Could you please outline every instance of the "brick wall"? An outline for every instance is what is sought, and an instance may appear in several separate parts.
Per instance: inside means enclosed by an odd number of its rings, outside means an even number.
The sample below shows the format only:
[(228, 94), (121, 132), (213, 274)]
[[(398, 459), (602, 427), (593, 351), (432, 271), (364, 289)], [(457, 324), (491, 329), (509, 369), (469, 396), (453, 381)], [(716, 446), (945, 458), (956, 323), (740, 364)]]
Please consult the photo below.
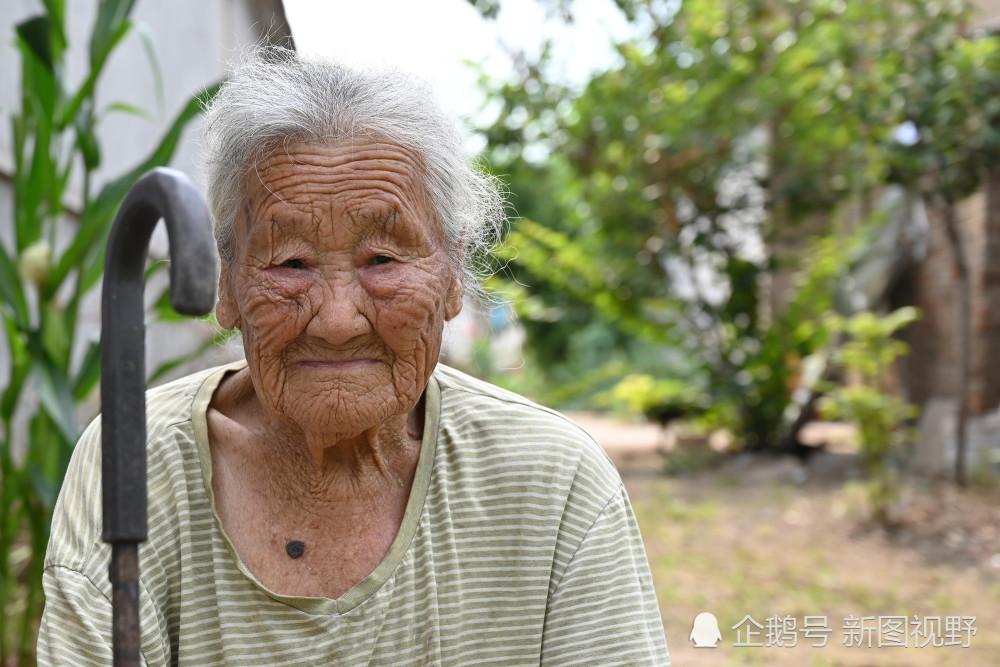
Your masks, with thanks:
[[(893, 306), (911, 303), (922, 309), (923, 317), (903, 336), (911, 346), (911, 354), (905, 365), (909, 399), (921, 406), (933, 397), (957, 396), (958, 390), (958, 295), (955, 265), (939, 207), (929, 206), (930, 234), (927, 257), (908, 274), (893, 299)], [(956, 211), (970, 274), (971, 294), (970, 367), (968, 393), (970, 414), (981, 414), (997, 407), (1000, 402), (1000, 261), (1000, 177), (1000, 169), (988, 175), (985, 189), (960, 203)]]
[(983, 222), (979, 227), (982, 232), (977, 244), (975, 253), (978, 264), (973, 283), (974, 296), (972, 311), (972, 327), (975, 344), (973, 349), (974, 387), (974, 405), (976, 413), (988, 411), (1000, 404), (1000, 169), (995, 169), (987, 175)]

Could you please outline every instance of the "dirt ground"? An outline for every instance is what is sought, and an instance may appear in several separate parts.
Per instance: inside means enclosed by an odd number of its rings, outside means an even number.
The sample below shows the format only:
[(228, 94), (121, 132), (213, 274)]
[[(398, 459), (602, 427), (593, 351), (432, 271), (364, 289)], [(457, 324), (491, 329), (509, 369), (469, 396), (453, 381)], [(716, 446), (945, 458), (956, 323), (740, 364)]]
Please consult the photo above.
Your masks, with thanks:
[[(678, 449), (664, 454), (664, 435), (655, 427), (620, 424), (584, 415), (572, 415), (600, 441), (621, 471), (644, 536), (674, 666), (764, 665), (894, 665), (1000, 665), (1000, 482), (960, 490), (950, 483), (904, 478), (888, 529), (873, 521), (856, 455), (848, 442), (835, 442), (803, 462), (796, 458), (718, 454), (709, 450)], [(696, 648), (689, 639), (696, 614), (709, 611), (717, 618), (721, 636), (714, 648)], [(807, 615), (817, 632), (803, 633)], [(765, 644), (739, 648), (736, 644)]]

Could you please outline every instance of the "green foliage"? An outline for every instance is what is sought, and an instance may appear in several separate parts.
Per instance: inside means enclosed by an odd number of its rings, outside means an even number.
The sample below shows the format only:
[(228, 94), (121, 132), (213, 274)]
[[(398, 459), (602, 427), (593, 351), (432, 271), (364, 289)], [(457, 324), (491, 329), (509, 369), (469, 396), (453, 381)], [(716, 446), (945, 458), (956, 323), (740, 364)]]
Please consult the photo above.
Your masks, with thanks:
[(644, 414), (657, 409), (673, 410), (681, 414), (689, 414), (707, 407), (707, 395), (681, 380), (656, 378), (647, 374), (632, 373), (628, 375), (616, 384), (609, 394), (609, 400), (623, 404), (630, 412)]
[[(527, 331), (530, 362), (543, 364), (553, 387), (596, 371), (610, 360), (628, 366), (618, 379), (632, 372), (679, 379), (708, 391), (714, 413), (749, 447), (766, 447), (780, 441), (802, 360), (820, 350), (831, 337), (822, 315), (832, 309), (831, 294), (852, 253), (847, 209), (867, 220), (873, 194), (890, 182), (902, 182), (931, 192), (925, 176), (935, 174), (934, 189), (954, 198), (977, 187), (983, 166), (996, 163), (1000, 37), (965, 35), (970, 15), (965, 3), (885, 0), (879, 2), (710, 0), (620, 0), (616, 4), (632, 22), (635, 37), (617, 46), (617, 61), (578, 90), (552, 79), (547, 49), (536, 63), (517, 58), (517, 80), (501, 83), (483, 80), (498, 116), (483, 131), (494, 171), (507, 180), (519, 215), (500, 254), (515, 292), (529, 297), (515, 306)], [(596, 363), (576, 355), (574, 341), (591, 330), (603, 333), (586, 352)], [(907, 147), (897, 140), (898, 128), (907, 121), (917, 127), (921, 141)], [(763, 285), (800, 275), (790, 294), (768, 295)], [(548, 8), (572, 12), (572, 2), (550, 2)]]
[(904, 307), (884, 316), (864, 312), (847, 319), (836, 317), (831, 318), (830, 327), (845, 332), (848, 338), (837, 351), (835, 363), (847, 372), (849, 382), (829, 386), (821, 403), (821, 411), (827, 418), (851, 421), (859, 425), (862, 460), (869, 478), (869, 499), (879, 519), (886, 523), (888, 509), (897, 492), (896, 478), (891, 465), (893, 456), (908, 437), (907, 422), (917, 417), (917, 409), (889, 391), (886, 382), (895, 361), (909, 352), (907, 344), (895, 338), (894, 334), (919, 318), (919, 312), (913, 307)]
[(996, 74), (1000, 71), (1000, 37), (969, 34), (964, 23), (970, 18), (946, 5), (919, 3), (912, 9), (925, 19), (909, 38), (896, 35), (895, 64), (881, 63), (882, 68), (892, 68), (894, 93), (907, 119), (917, 131), (917, 142), (907, 146), (895, 146), (891, 161), (894, 180), (918, 185), (927, 195), (956, 201), (980, 188), (983, 170), (997, 164), (1000, 159), (1000, 83)]
[[(831, 341), (833, 334), (824, 316), (833, 309), (832, 299), (835, 287), (858, 242), (858, 237), (839, 239), (827, 237), (813, 240), (802, 255), (802, 266), (790, 287), (790, 301), (768, 321), (761, 317), (759, 306), (738, 310), (723, 321), (718, 364), (711, 367), (713, 380), (712, 390), (718, 416), (717, 426), (727, 427), (737, 437), (737, 443), (755, 449), (775, 444), (787, 426), (786, 416), (794, 389), (803, 385), (802, 368), (807, 358), (821, 353)], [(745, 289), (755, 295), (758, 273)]]
[[(0, 310), (11, 367), (0, 400), (0, 665), (33, 664), (34, 638), (42, 603), (41, 576), (52, 511), (77, 436), (77, 405), (90, 397), (99, 379), (100, 352), (98, 342), (90, 342), (80, 360), (74, 363), (81, 301), (102, 277), (106, 240), (114, 214), (124, 194), (138, 175), (171, 159), (185, 125), (200, 112), (200, 101), (214, 92), (215, 86), (201, 93), (181, 111), (151, 155), (133, 169), (95, 191), (90, 175), (102, 164), (96, 132), (100, 120), (110, 111), (136, 112), (136, 108), (118, 102), (100, 111), (94, 92), (109, 56), (134, 27), (129, 18), (134, 0), (101, 0), (90, 42), (88, 73), (75, 91), (66, 78), (65, 10), (62, 0), (45, 0), (43, 13), (17, 25), (15, 42), (22, 60), (21, 107), (12, 115), (14, 166), (14, 232), (12, 245), (0, 245)], [(65, 215), (64, 203), (72, 170), (82, 168), (83, 192), (77, 233), (61, 253), (55, 252), (57, 225)], [(14, 432), (17, 415), (28, 415), (26, 433)], [(26, 398), (29, 385), (39, 400), (35, 408)]]

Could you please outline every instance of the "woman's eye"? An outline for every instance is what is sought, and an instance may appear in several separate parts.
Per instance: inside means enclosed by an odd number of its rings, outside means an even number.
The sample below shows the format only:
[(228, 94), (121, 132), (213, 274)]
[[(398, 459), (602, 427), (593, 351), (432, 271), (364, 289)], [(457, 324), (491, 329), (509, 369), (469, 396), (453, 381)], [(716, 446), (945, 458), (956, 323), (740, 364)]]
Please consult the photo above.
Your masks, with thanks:
[(282, 268), (300, 269), (306, 268), (305, 262), (300, 259), (291, 259), (284, 261), (281, 265)]
[(375, 265), (380, 265), (388, 263), (392, 261), (392, 258), (386, 255), (376, 255), (370, 260), (370, 264)]

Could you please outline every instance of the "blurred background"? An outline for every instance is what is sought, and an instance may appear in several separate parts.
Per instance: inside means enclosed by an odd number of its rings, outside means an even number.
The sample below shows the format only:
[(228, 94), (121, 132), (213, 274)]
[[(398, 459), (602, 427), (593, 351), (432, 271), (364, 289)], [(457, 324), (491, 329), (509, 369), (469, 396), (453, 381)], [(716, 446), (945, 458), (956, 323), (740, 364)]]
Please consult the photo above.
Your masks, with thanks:
[[(0, 665), (31, 664), (42, 598), (39, 584), (51, 510), (76, 437), (97, 411), (99, 294), (105, 237), (117, 204), (138, 173), (168, 163), (200, 181), (199, 114), (242, 44), (263, 39), (359, 63), (395, 63), (429, 80), (466, 133), (467, 147), (509, 190), (511, 224), (489, 258), (491, 299), (468, 305), (448, 330), (443, 362), (569, 413), (592, 432), (620, 469), (642, 529), (675, 665), (992, 665), (1000, 659), (1000, 236), (1000, 2), (910, 0), (383, 0), (361, 3), (279, 0), (0, 0), (0, 110), (0, 316)], [(241, 355), (210, 318), (193, 322), (172, 313), (165, 289), (166, 242), (161, 230), (150, 245), (147, 374), (152, 385)], [(716, 615), (723, 638), (714, 650), (695, 649), (688, 637), (701, 611)], [(820, 638), (802, 628), (821, 623), (831, 631)]]

